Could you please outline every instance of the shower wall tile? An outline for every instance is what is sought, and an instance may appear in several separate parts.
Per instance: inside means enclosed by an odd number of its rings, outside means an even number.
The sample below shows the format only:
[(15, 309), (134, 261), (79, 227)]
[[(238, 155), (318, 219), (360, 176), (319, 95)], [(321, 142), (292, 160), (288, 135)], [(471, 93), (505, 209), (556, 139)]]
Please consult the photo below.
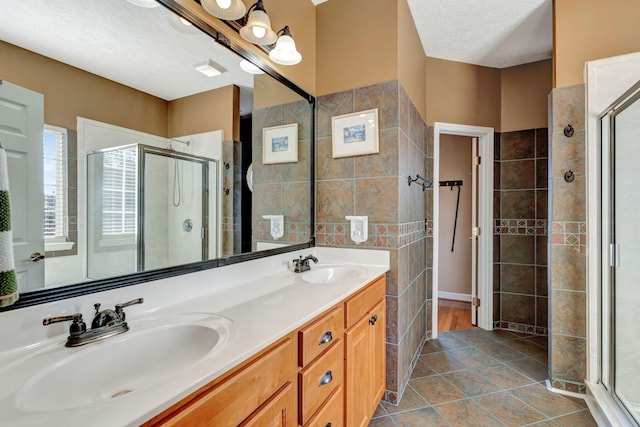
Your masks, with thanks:
[(379, 129), (389, 129), (398, 127), (398, 81), (392, 81), (356, 89), (355, 90), (355, 111), (360, 111), (378, 108), (378, 125)]
[(498, 327), (533, 333), (546, 334), (548, 326), (547, 316), (543, 314), (547, 308), (541, 307), (546, 300), (547, 290), (541, 288), (546, 281), (546, 274), (542, 274), (546, 263), (546, 248), (548, 239), (547, 214), (548, 129), (542, 128), (496, 134), (496, 141), (494, 170), (498, 176), (494, 176), (494, 215), (495, 219), (494, 240), (494, 299), (498, 306), (494, 308), (494, 324)]
[(342, 179), (355, 178), (355, 157), (335, 158), (337, 159), (332, 158), (332, 139), (330, 138), (319, 138), (316, 142), (316, 148), (317, 152), (316, 161), (316, 179), (319, 180)]
[(317, 113), (317, 138), (331, 138), (332, 132), (331, 119), (335, 116), (351, 113), (356, 111), (354, 108), (354, 103), (355, 95), (353, 90), (350, 90), (342, 92), (326, 95), (318, 98), (316, 106)]
[[(552, 177), (550, 182), (552, 198), (551, 227), (551, 253), (549, 259), (548, 273), (551, 292), (551, 360), (550, 369), (551, 381), (554, 386), (569, 390), (584, 390), (584, 380), (586, 376), (586, 256), (586, 194), (585, 141), (585, 89), (583, 84), (569, 87), (553, 89), (551, 97), (552, 132), (550, 136), (551, 163), (549, 166)], [(569, 168), (575, 172), (575, 180), (570, 183), (565, 182), (563, 175)], [(572, 137), (566, 137), (562, 131), (570, 123), (576, 131)]]
[(536, 130), (532, 129), (533, 130), (527, 130), (501, 133), (500, 150), (500, 160), (504, 161), (509, 160), (528, 159), (535, 158), (536, 146)]
[[(430, 190), (423, 192), (419, 186), (407, 186), (407, 176), (418, 174), (430, 180), (432, 170), (426, 153), (429, 134), (428, 128), (398, 80), (318, 97), (317, 102), (317, 123), (316, 238), (317, 245), (356, 247), (349, 237), (349, 225), (344, 217), (348, 215), (367, 215), (369, 219), (369, 239), (358, 247), (388, 249), (391, 254), (391, 270), (387, 275), (387, 387), (385, 398), (393, 403), (399, 401), (405, 388), (423, 341), (427, 335), (431, 289), (430, 270), (426, 266), (431, 263), (431, 241), (432, 229), (425, 225), (427, 219), (432, 219), (432, 194)], [(374, 108), (378, 108), (380, 153), (375, 154), (334, 159), (332, 155), (331, 117)]]
[(500, 189), (504, 190), (523, 189), (528, 189), (535, 188), (536, 184), (535, 175), (535, 160), (515, 160), (513, 161), (505, 161), (500, 163)]
[(586, 337), (586, 311), (582, 308), (586, 306), (586, 293), (582, 292), (558, 290), (553, 290), (551, 295), (554, 306), (552, 317), (552, 331), (558, 334), (582, 337)]
[(355, 172), (357, 178), (366, 177), (398, 176), (398, 168), (399, 132), (397, 128), (391, 129), (383, 129), (379, 131), (379, 145), (380, 153), (353, 157), (355, 160)]
[[(551, 94), (552, 102), (552, 111), (553, 123), (552, 132), (561, 134), (566, 125), (571, 124), (576, 131), (585, 130), (585, 84), (580, 84), (572, 86), (554, 89)], [(555, 146), (556, 138), (554, 135), (553, 143)]]
[(536, 207), (535, 206), (535, 190), (513, 190), (509, 191), (502, 191), (501, 210), (501, 218), (535, 218)]
[(512, 294), (503, 292), (502, 295), (501, 305), (502, 309), (502, 321), (518, 323), (528, 325), (535, 325), (535, 317), (536, 311), (535, 300), (535, 296), (529, 295)]

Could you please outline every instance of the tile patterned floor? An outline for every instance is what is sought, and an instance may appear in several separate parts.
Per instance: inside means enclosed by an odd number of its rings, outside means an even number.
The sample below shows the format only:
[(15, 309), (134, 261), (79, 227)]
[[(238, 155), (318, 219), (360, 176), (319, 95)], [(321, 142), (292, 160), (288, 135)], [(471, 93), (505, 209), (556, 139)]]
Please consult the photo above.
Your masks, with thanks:
[(383, 402), (378, 406), (369, 427), (448, 426), (471, 426), (494, 427), (510, 426), (597, 427), (584, 401), (547, 391), (544, 381), (547, 376), (547, 338), (498, 330), (490, 332), (475, 328), (438, 334), (439, 338), (426, 343), (400, 404), (395, 406)]

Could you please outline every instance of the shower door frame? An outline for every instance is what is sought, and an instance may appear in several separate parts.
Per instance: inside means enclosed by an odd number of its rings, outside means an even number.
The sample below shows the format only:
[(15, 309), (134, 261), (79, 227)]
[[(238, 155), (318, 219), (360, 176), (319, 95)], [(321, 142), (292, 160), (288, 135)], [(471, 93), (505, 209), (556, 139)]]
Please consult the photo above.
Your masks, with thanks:
[(598, 117), (598, 122), (601, 145), (601, 187), (602, 191), (600, 231), (601, 257), (601, 284), (599, 288), (600, 314), (600, 347), (599, 379), (603, 387), (631, 424), (637, 426), (639, 422), (616, 393), (616, 269), (617, 250), (613, 253), (616, 242), (615, 206), (616, 198), (615, 190), (616, 184), (615, 173), (616, 167), (615, 160), (616, 138), (615, 118), (633, 104), (640, 101), (640, 81), (637, 82)]
[[(210, 227), (209, 220), (209, 162), (216, 163), (216, 172), (218, 172), (219, 167), (218, 160), (172, 150), (141, 144), (137, 144), (138, 150), (138, 169), (137, 173), (138, 185), (138, 215), (137, 219), (138, 225), (137, 244), (137, 272), (147, 271), (144, 269), (145, 257), (145, 240), (144, 236), (145, 232), (144, 224), (145, 214), (145, 205), (144, 201), (145, 191), (145, 183), (144, 179), (145, 167), (145, 154), (152, 154), (179, 160), (188, 161), (202, 165), (202, 227), (203, 229), (201, 259), (193, 262), (200, 262), (209, 260), (209, 231)], [(217, 197), (215, 203), (216, 216), (219, 211), (219, 201)], [(215, 178), (219, 178), (217, 173)], [(220, 238), (217, 232), (217, 237)]]

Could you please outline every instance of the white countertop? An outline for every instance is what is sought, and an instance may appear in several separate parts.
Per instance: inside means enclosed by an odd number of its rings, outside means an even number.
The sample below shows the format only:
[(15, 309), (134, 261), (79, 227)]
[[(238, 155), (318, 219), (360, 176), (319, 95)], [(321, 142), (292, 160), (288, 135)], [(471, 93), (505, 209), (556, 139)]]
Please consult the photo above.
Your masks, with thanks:
[[(63, 301), (27, 309), (12, 311), (0, 314), (0, 322), (4, 327), (0, 334), (0, 368), (0, 426), (47, 426), (54, 425), (77, 426), (111, 426), (138, 425), (153, 417), (211, 381), (356, 292), (371, 281), (389, 270), (389, 256), (387, 251), (314, 248), (191, 274), (78, 298), (83, 301)], [(46, 351), (72, 355), (99, 346), (109, 347), (109, 340), (71, 349), (64, 347), (68, 325), (57, 329), (54, 336), (46, 336), (52, 332), (41, 326), (42, 317), (76, 312), (79, 305), (86, 309), (90, 301), (103, 301), (103, 307), (110, 307), (109, 301), (121, 302), (137, 297), (145, 297), (145, 304), (127, 308), (128, 320), (132, 332), (150, 316), (162, 317), (179, 313), (212, 313), (232, 320), (225, 341), (208, 356), (186, 369), (151, 387), (89, 405), (63, 410), (36, 412), (20, 407), (20, 391), (33, 374), (29, 372), (16, 372), (28, 365), (20, 359), (33, 359), (35, 354)], [(298, 274), (291, 273), (289, 263), (295, 257), (314, 253), (320, 260), (320, 264), (355, 264), (364, 268), (364, 274), (357, 279), (340, 283), (312, 284), (304, 282)], [(20, 339), (7, 335), (12, 325), (24, 329)], [(126, 366), (126, 360), (119, 360), (115, 353), (112, 362)], [(171, 367), (157, 366), (164, 372)], [(40, 326), (33, 328), (33, 318)]]

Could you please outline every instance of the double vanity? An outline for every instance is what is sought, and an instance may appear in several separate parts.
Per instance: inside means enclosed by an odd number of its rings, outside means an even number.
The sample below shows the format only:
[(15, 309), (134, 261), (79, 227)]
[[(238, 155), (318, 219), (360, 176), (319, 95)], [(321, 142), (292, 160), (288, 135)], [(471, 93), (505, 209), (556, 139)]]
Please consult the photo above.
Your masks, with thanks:
[[(277, 419), (276, 425), (351, 426), (366, 425), (385, 389), (385, 274), (389, 269), (389, 255), (384, 251), (313, 248), (224, 267), (59, 301), (5, 313), (0, 338), (0, 411), (3, 425), (28, 426), (63, 425), (67, 426), (164, 425), (263, 425)], [(41, 326), (44, 318), (82, 314), (91, 320), (94, 302), (108, 308), (143, 296), (144, 303), (126, 307), (127, 332), (76, 347), (65, 347), (71, 322)], [(293, 260), (311, 255), (321, 261), (306, 271), (295, 273)]]

